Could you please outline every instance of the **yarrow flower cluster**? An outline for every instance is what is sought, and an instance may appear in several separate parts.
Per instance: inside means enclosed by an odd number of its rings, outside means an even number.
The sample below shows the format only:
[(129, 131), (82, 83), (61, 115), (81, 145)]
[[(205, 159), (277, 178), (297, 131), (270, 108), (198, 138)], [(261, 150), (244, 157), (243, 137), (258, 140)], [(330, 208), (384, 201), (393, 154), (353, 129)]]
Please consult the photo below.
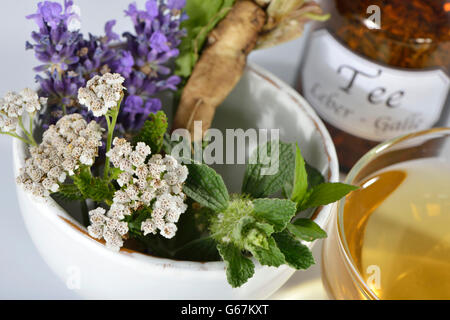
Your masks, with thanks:
[(81, 165), (92, 166), (97, 155), (99, 146), (101, 146), (102, 133), (102, 129), (97, 123), (93, 121), (88, 124), (79, 114), (75, 114), (65, 116), (58, 121), (56, 125), (52, 125), (43, 135), (43, 142), (38, 146), (34, 146), (30, 147), (30, 151), (31, 157), (26, 160), (25, 165), (17, 179), (17, 183), (23, 185), (26, 191), (32, 192), (35, 196), (45, 197), (58, 191), (61, 183), (66, 180), (67, 174), (72, 175)]
[(91, 224), (88, 228), (89, 235), (97, 239), (104, 239), (106, 243), (106, 247), (114, 251), (119, 251), (123, 244), (123, 237), (127, 234), (129, 230), (127, 222), (121, 222), (121, 217), (116, 215), (117, 210), (112, 208), (106, 214), (106, 210), (102, 208), (98, 208), (90, 211), (89, 214)]
[(152, 213), (151, 217), (143, 222), (141, 228), (145, 235), (150, 234), (156, 234), (160, 230), (160, 234), (167, 238), (172, 238), (175, 234), (177, 230), (176, 224), (180, 217), (180, 215), (186, 211), (187, 207), (184, 201), (186, 197), (182, 191), (183, 185), (188, 175), (188, 171), (186, 166), (180, 165), (176, 159), (168, 155), (164, 157), (158, 154), (154, 155), (147, 161), (145, 160), (151, 155), (151, 151), (149, 147), (143, 143), (138, 143), (134, 150), (130, 143), (123, 139), (116, 138), (114, 142), (114, 148), (110, 151), (109, 155), (114, 166), (123, 171), (117, 180), (122, 189), (115, 193), (113, 200), (115, 204), (119, 204), (128, 207), (132, 211), (137, 211), (141, 208), (148, 207), (152, 209)]
[(36, 92), (28, 88), (27, 88), (19, 93), (13, 92), (8, 92), (0, 101), (0, 131), (7, 132), (16, 132), (20, 119), (25, 112), (29, 113), (31, 118), (34, 113), (39, 111), (46, 104), (47, 100), (44, 98), (40, 98)]
[(80, 88), (78, 92), (78, 98), (80, 103), (86, 106), (89, 110), (93, 112), (94, 116), (98, 117), (106, 115), (109, 110), (116, 107), (122, 98), (123, 96), (124, 86), (122, 85), (125, 80), (120, 74), (114, 74), (108, 73), (102, 76), (95, 76), (87, 82), (86, 88)]

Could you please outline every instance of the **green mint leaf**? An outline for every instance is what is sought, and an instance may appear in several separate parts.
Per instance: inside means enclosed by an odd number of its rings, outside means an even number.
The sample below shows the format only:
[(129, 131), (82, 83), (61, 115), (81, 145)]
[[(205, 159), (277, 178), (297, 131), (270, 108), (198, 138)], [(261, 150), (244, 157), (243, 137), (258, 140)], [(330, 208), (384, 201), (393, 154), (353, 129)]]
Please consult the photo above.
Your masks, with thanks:
[[(325, 179), (319, 170), (318, 170), (309, 164), (305, 161), (305, 167), (307, 178), (307, 185), (308, 183), (307, 190), (308, 190), (317, 185), (321, 184), (325, 182)], [(292, 178), (290, 181), (288, 180), (283, 187), (283, 194), (285, 198), (291, 198), (291, 196), (293, 192), (293, 188), (294, 182)], [(291, 176), (294, 176), (294, 172), (292, 172)]]
[(180, 53), (176, 61), (176, 74), (185, 78), (189, 77), (195, 65), (199, 58), (200, 53), (204, 46), (209, 32), (214, 29), (219, 22), (226, 16), (236, 0), (187, 0), (185, 8), (185, 12), (189, 17), (189, 19), (184, 21), (181, 25), (187, 32), (187, 36), (183, 38), (179, 48)]
[(358, 187), (350, 185), (339, 183), (326, 183), (315, 186), (308, 193), (306, 197), (299, 207), (299, 212), (309, 208), (314, 208), (320, 206), (325, 205), (336, 202), (345, 196), (352, 191), (358, 189)]
[[(279, 142), (279, 155), (276, 154), (275, 141), (272, 141), (264, 145), (258, 147), (249, 159), (249, 164), (246, 168), (242, 190), (242, 193), (248, 194), (254, 198), (262, 198), (267, 197), (281, 190), (287, 181), (291, 180), (295, 164), (295, 154), (293, 151), (294, 145), (281, 142)], [(270, 172), (269, 167), (273, 168), (274, 172)], [(273, 154), (273, 159), (271, 159)]]
[(313, 221), (309, 219), (297, 219), (292, 223), (287, 226), (287, 228), (293, 235), (299, 239), (306, 241), (313, 241), (317, 239), (322, 239), (327, 237), (327, 233), (323, 230)]
[(144, 124), (139, 133), (135, 136), (133, 140), (134, 144), (137, 144), (139, 142), (143, 142), (150, 146), (152, 154), (156, 154), (160, 153), (164, 140), (164, 136), (167, 130), (168, 126), (168, 122), (167, 117), (165, 113), (160, 111), (155, 114), (150, 114), (149, 118)]
[(184, 186), (183, 189), (187, 196), (204, 206), (218, 212), (225, 210), (229, 204), (229, 194), (221, 176), (208, 166), (203, 164), (197, 164), (193, 163), (187, 165), (189, 174)]
[(82, 194), (78, 188), (75, 184), (62, 184), (57, 192), (52, 195), (58, 199), (64, 201), (79, 201), (84, 200), (84, 198)]
[(308, 178), (308, 190), (320, 184), (325, 183), (325, 179), (319, 170), (318, 170), (310, 165), (306, 162), (305, 161), (305, 166)]
[(278, 247), (273, 237), (267, 238), (267, 248), (252, 245), (245, 248), (250, 251), (255, 258), (263, 265), (278, 267), (286, 263), (285, 257)]
[(177, 250), (174, 255), (175, 259), (205, 262), (206, 261), (216, 261), (220, 260), (220, 256), (217, 250), (217, 242), (213, 238), (209, 237), (206, 237), (194, 240), (193, 240)]
[(285, 229), (287, 225), (296, 214), (296, 203), (289, 200), (281, 199), (253, 199), (254, 213), (253, 211), (254, 216), (258, 217), (271, 224), (274, 228), (276, 232), (280, 232), (281, 230)]
[(308, 269), (311, 265), (315, 264), (314, 258), (309, 248), (302, 244), (298, 241), (290, 234), (286, 230), (273, 236), (278, 247), (285, 257), (286, 263), (290, 266), (298, 270)]
[(242, 242), (242, 239), (249, 235), (249, 232), (254, 229), (258, 231), (263, 236), (269, 236), (275, 231), (272, 225), (265, 223), (257, 222), (254, 217), (250, 216), (245, 216), (235, 223), (232, 232), (232, 238), (237, 244)]
[(291, 196), (291, 200), (297, 203), (303, 200), (306, 194), (308, 187), (308, 178), (305, 166), (305, 162), (301, 154), (301, 151), (297, 143), (296, 148), (295, 164), (294, 181), (293, 190)]
[(218, 244), (217, 248), (226, 266), (226, 270), (227, 276), (228, 281), (233, 288), (239, 287), (246, 283), (254, 274), (254, 265), (252, 261), (244, 256), (238, 248), (231, 244)]

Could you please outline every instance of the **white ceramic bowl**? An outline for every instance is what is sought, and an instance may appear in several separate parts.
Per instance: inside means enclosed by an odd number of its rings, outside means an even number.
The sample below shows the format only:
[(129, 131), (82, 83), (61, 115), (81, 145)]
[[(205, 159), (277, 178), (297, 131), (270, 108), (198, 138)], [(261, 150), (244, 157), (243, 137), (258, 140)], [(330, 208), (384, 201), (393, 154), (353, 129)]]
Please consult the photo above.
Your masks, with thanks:
[[(89, 237), (84, 228), (77, 223), (53, 199), (39, 200), (26, 193), (19, 187), (17, 192), (22, 214), (31, 237), (41, 255), (51, 268), (68, 286), (74, 288), (83, 298), (108, 299), (263, 299), (268, 297), (282, 286), (295, 271), (287, 266), (278, 268), (266, 267), (256, 264), (255, 275), (246, 285), (233, 290), (227, 282), (223, 262), (210, 262), (204, 263), (168, 260), (126, 250), (116, 253), (108, 250), (100, 243)], [(306, 159), (321, 171), (329, 181), (338, 181), (338, 163), (334, 146), (324, 125), (309, 105), (298, 93), (269, 73), (253, 65), (248, 67), (240, 83), (217, 113), (215, 126), (219, 128), (279, 128), (282, 141), (298, 142)], [(238, 168), (238, 172), (228, 165), (220, 169), (230, 190), (239, 189), (243, 174), (243, 168)], [(25, 161), (25, 146), (17, 140), (14, 144), (14, 161), (16, 174)], [(321, 227), (325, 227), (331, 212), (331, 206), (326, 206), (315, 212), (314, 219)]]

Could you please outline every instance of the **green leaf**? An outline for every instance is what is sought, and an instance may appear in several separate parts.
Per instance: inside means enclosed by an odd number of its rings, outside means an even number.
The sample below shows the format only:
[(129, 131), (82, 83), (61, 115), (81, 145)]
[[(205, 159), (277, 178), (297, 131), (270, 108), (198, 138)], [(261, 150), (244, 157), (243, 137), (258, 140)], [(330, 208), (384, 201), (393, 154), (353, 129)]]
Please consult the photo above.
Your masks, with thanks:
[(109, 173), (109, 179), (110, 181), (115, 180), (117, 180), (119, 177), (122, 172), (123, 174), (123, 171), (118, 168), (110, 168)]
[[(307, 190), (309, 190), (313, 187), (317, 185), (321, 184), (325, 182), (325, 179), (319, 170), (318, 170), (309, 164), (305, 161), (305, 167), (307, 178), (307, 183), (308, 185)], [(286, 181), (285, 185), (283, 187), (283, 194), (285, 198), (290, 198), (293, 192), (293, 187), (294, 183), (293, 179)], [(294, 172), (292, 172), (291, 176), (294, 176)]]
[(295, 216), (296, 212), (296, 204), (290, 200), (280, 199), (253, 199), (254, 215), (273, 225), (276, 232), (280, 232), (281, 230), (285, 229), (290, 220)]
[(247, 248), (259, 262), (263, 265), (278, 267), (282, 265), (286, 262), (285, 258), (283, 254), (277, 246), (275, 239), (271, 237), (267, 239), (268, 244), (268, 248), (266, 248), (255, 246), (250, 246)]
[(296, 147), (295, 168), (294, 177), (294, 181), (293, 190), (291, 196), (291, 200), (297, 203), (303, 200), (306, 194), (308, 187), (308, 180), (307, 173), (305, 167), (305, 162), (301, 154), (301, 151), (297, 143)]
[[(271, 159), (272, 151), (276, 142), (272, 141), (264, 145), (258, 147), (250, 158), (249, 163), (246, 169), (242, 190), (242, 193), (248, 194), (254, 198), (262, 198), (267, 197), (281, 190), (287, 181), (291, 180), (295, 164), (295, 154), (293, 151), (294, 145), (281, 142), (279, 142), (279, 153), (277, 158), (274, 150), (274, 159)], [(268, 174), (267, 169), (269, 166), (277, 170), (272, 174), (264, 175), (264, 170)]]
[(254, 266), (253, 262), (249, 259), (243, 256), (241, 252), (238, 248), (231, 244), (218, 244), (217, 248), (221, 256), (225, 263), (227, 276), (228, 281), (233, 288), (239, 287), (246, 283), (254, 274)]
[(290, 234), (286, 230), (273, 236), (278, 247), (283, 254), (288, 265), (298, 270), (303, 269), (308, 269), (311, 265), (315, 264), (314, 258), (309, 248), (302, 244), (298, 241)]
[(90, 199), (96, 202), (111, 202), (115, 191), (113, 187), (109, 182), (97, 177), (92, 177), (89, 167), (82, 167), (79, 172), (75, 175), (71, 177), (75, 185), (78, 189), (82, 195), (84, 199)]
[(247, 216), (240, 219), (240, 221), (236, 224), (231, 233), (231, 241), (238, 247), (245, 248), (254, 246), (259, 247), (268, 248), (268, 239), (274, 232), (274, 228), (270, 224), (258, 222), (252, 217)]
[(193, 163), (187, 165), (189, 172), (188, 177), (183, 188), (183, 190), (190, 198), (204, 206), (218, 212), (225, 210), (229, 204), (229, 194), (221, 176), (208, 166), (203, 164), (197, 164)]
[(62, 184), (64, 185), (60, 185), (58, 192), (53, 194), (57, 199), (65, 201), (79, 201), (84, 200), (82, 193), (79, 191), (78, 187), (74, 184)]
[(305, 161), (305, 166), (307, 174), (308, 180), (308, 190), (320, 184), (325, 183), (325, 179), (319, 170), (318, 170), (310, 165), (306, 162)]
[(345, 196), (352, 191), (358, 189), (358, 187), (350, 185), (339, 183), (325, 183), (316, 186), (311, 189), (308, 193), (303, 202), (299, 205), (299, 210), (302, 211), (309, 208), (312, 208), (333, 203), (339, 200)]
[(208, 261), (216, 261), (220, 260), (220, 256), (217, 247), (217, 242), (213, 238), (209, 237), (204, 237), (190, 242), (185, 245), (177, 250), (174, 255), (175, 260), (176, 259), (194, 261), (199, 261), (203, 262)]
[(179, 48), (180, 53), (176, 61), (176, 74), (183, 77), (188, 78), (192, 72), (195, 65), (199, 58), (200, 53), (204, 46), (209, 32), (214, 29), (219, 22), (226, 16), (236, 0), (187, 0), (185, 10), (190, 19), (184, 21), (181, 25), (187, 32), (187, 36), (182, 39), (182, 42)]
[(135, 136), (133, 140), (134, 144), (137, 144), (139, 142), (143, 142), (150, 146), (152, 154), (156, 154), (160, 153), (164, 140), (164, 136), (167, 130), (168, 126), (167, 116), (164, 112), (160, 111), (155, 114), (150, 114), (149, 119), (145, 121), (145, 122), (139, 133)]
[(323, 230), (313, 221), (309, 219), (297, 219), (292, 223), (287, 226), (288, 230), (299, 239), (307, 241), (313, 241), (317, 239), (322, 239), (327, 237), (327, 233)]

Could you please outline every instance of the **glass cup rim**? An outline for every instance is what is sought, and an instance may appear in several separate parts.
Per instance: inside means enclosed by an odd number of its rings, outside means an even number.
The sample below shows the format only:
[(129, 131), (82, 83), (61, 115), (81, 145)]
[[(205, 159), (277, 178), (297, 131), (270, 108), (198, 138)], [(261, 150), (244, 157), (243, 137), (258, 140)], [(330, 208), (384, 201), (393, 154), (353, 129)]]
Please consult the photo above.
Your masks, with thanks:
[[(361, 158), (353, 167), (345, 179), (345, 184), (352, 184), (354, 179), (355, 179), (366, 164), (377, 157), (379, 153), (396, 145), (403, 142), (417, 137), (421, 137), (438, 133), (448, 133), (450, 137), (450, 127), (443, 127), (441, 128), (434, 128), (403, 135), (381, 143), (372, 149)], [(379, 298), (367, 284), (355, 264), (349, 249), (345, 236), (343, 218), (346, 197), (337, 204), (337, 222), (339, 246), (344, 256), (345, 260), (344, 262), (349, 269), (351, 275), (356, 284), (362, 289), (362, 293), (368, 298), (378, 300)]]

